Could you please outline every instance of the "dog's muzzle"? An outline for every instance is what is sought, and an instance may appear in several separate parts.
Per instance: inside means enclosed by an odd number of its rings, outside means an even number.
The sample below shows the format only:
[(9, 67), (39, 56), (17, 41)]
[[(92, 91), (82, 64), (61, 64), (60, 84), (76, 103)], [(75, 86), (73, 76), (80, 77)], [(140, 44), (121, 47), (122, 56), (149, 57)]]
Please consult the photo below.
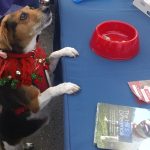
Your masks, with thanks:
[(45, 28), (51, 24), (52, 20), (52, 13), (50, 7), (50, 1), (48, 0), (42, 0), (38, 1), (40, 2), (39, 10), (42, 12), (41, 23), (39, 27), (37, 29), (38, 32), (40, 32)]

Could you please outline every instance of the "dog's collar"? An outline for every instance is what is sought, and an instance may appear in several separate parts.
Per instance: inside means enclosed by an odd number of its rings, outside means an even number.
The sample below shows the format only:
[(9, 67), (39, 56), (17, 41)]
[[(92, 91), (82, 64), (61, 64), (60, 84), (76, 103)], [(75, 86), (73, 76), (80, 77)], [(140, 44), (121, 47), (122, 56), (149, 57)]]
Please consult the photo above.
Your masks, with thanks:
[(8, 53), (7, 52), (7, 57), (10, 58), (25, 58), (33, 56), (35, 56), (35, 50), (32, 51), (27, 53), (20, 54)]
[[(39, 42), (36, 43), (36, 48), (33, 50), (27, 53), (21, 53), (21, 54), (13, 53), (11, 51), (3, 49), (0, 48), (0, 51), (1, 51), (7, 54), (7, 57), (9, 57), (9, 58), (26, 58), (26, 57), (31, 57), (31, 56), (34, 56), (36, 52), (36, 49), (38, 49), (40, 47), (40, 43)], [(0, 58), (4, 58), (0, 56)], [(4, 59), (6, 59), (5, 57)], [(7, 51), (7, 52), (4, 51)], [(37, 40), (38, 41), (38, 40)]]

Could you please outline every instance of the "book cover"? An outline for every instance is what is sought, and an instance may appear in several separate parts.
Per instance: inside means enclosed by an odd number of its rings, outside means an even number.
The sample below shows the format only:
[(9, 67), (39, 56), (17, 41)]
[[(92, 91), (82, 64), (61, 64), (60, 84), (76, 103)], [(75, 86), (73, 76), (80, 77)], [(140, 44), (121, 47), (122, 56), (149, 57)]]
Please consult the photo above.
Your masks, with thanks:
[(105, 149), (126, 150), (145, 150), (150, 149), (150, 110), (141, 108), (137, 108), (125, 106), (108, 104), (104, 103), (98, 103), (97, 106), (96, 121), (94, 137), (94, 142), (97, 146), (99, 148)]

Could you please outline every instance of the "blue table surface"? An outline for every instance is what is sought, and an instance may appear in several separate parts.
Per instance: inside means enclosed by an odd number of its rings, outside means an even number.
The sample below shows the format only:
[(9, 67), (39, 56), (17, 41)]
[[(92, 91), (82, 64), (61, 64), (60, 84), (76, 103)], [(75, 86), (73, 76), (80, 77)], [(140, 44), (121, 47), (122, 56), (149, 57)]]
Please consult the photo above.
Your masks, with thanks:
[[(61, 29), (61, 47), (70, 46), (75, 48), (79, 51), (80, 55), (77, 59), (67, 58), (62, 58), (63, 72), (63, 78), (65, 82), (70, 81), (77, 84), (81, 86), (81, 91), (74, 95), (65, 95), (64, 107), (65, 115), (65, 150), (97, 150), (96, 146), (93, 144), (95, 123), (96, 108), (97, 102), (105, 102), (107, 103), (141, 107), (150, 108), (150, 105), (144, 104), (138, 104), (130, 90), (127, 82), (130, 81), (150, 79), (150, 32), (150, 18), (137, 9), (132, 5), (133, 0), (86, 0), (82, 3), (76, 4), (71, 0), (59, 0), (60, 21)], [(121, 20), (129, 23), (135, 26), (139, 32), (140, 38), (140, 53), (134, 58), (130, 60), (126, 61), (111, 61), (100, 57), (93, 53), (89, 46), (89, 42), (96, 25), (107, 20)]]

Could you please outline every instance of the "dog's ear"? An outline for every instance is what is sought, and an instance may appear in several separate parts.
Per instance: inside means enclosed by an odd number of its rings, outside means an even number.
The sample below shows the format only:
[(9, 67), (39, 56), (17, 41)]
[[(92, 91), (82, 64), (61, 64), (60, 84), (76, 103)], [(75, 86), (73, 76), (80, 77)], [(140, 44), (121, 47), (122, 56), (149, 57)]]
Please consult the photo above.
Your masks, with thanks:
[(39, 107), (38, 97), (40, 93), (39, 89), (38, 89), (34, 86), (24, 86), (24, 85), (20, 88), (22, 88), (24, 92), (26, 97), (29, 101), (28, 107), (31, 111), (35, 113), (38, 112), (40, 108)]
[(0, 39), (0, 48), (6, 50), (12, 50), (11, 41), (13, 39), (14, 31), (15, 33), (16, 23), (12, 21), (10, 21), (12, 20), (7, 18), (9, 17), (5, 16), (1, 22), (0, 29), (0, 36), (1, 34)]
[(4, 16), (0, 18), (0, 26), (2, 21), (4, 17)]

